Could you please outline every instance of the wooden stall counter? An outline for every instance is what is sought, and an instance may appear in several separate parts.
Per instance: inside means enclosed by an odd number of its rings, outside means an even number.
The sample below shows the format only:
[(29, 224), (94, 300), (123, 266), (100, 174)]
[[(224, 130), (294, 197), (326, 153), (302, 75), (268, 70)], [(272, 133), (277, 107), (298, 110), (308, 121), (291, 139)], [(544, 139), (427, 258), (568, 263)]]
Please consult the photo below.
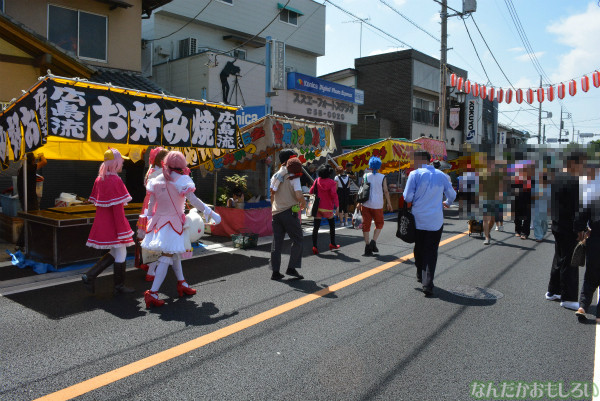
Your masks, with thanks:
[[(19, 212), (18, 216), (25, 221), (25, 238), (28, 257), (36, 261), (52, 264), (56, 267), (67, 264), (97, 259), (107, 251), (85, 246), (95, 217), (96, 207), (92, 205), (80, 205), (66, 207), (54, 207), (49, 209), (24, 212)], [(142, 203), (133, 203), (125, 206), (125, 215), (135, 233), (138, 218), (142, 207)]]

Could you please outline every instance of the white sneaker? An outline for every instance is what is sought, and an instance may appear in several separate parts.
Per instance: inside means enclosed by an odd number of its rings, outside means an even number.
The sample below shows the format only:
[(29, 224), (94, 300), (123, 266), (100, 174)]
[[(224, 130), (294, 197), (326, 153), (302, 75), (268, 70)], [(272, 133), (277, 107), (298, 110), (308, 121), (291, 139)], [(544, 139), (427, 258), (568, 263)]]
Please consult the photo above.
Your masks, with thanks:
[(561, 299), (561, 295), (557, 294), (553, 294), (549, 292), (548, 291), (545, 295), (545, 298), (548, 300), (552, 301), (559, 300)]
[(495, 228), (495, 231), (499, 231), (499, 227), (497, 225)]
[(579, 303), (574, 301), (564, 301), (560, 303), (560, 306), (565, 308), (568, 309), (576, 311), (579, 309)]
[(488, 237), (484, 242), (483, 244), (485, 245), (489, 245), (490, 244), (490, 240)]
[(499, 226), (499, 231), (504, 231), (504, 226)]

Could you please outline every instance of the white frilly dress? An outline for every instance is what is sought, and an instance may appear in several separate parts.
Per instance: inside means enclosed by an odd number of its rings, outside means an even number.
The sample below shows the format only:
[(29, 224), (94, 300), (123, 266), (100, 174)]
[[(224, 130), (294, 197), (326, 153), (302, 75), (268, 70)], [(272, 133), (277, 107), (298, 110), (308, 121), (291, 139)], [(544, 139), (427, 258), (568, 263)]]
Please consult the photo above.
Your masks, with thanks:
[(148, 181), (146, 188), (150, 196), (148, 207), (148, 214), (154, 211), (154, 215), (147, 214), (147, 221), (146, 234), (141, 244), (143, 248), (168, 254), (178, 254), (186, 252), (183, 233), (185, 221), (185, 203), (186, 199), (208, 218), (213, 211), (194, 195), (195, 185), (192, 179), (187, 175), (181, 175), (175, 172), (171, 172), (172, 181), (167, 181), (163, 174)]

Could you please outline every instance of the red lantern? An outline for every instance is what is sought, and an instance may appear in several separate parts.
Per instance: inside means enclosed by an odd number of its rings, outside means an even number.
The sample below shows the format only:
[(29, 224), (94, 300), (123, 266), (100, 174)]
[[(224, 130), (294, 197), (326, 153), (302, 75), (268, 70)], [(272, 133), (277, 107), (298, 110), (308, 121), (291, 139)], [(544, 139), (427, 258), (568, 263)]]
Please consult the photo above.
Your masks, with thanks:
[(575, 80), (571, 80), (569, 83), (569, 93), (572, 97), (573, 96), (576, 94), (577, 90), (576, 86), (576, 82)]
[(552, 102), (554, 100), (555, 96), (555, 91), (553, 86), (549, 86), (547, 90), (547, 95), (548, 101)]
[(599, 71), (595, 71), (592, 75), (592, 79), (594, 87), (598, 88), (599, 86), (600, 88), (600, 73)]
[(474, 82), (471, 86), (471, 91), (474, 97), (478, 97), (479, 95), (479, 85), (475, 83)]
[(510, 104), (512, 101), (513, 94), (513, 90), (509, 88), (508, 90), (507, 88), (505, 100), (507, 104)]
[(456, 87), (458, 91), (463, 91), (463, 78), (461, 77), (459, 77), (457, 81), (457, 83)]
[(589, 88), (589, 79), (587, 76), (583, 76), (581, 79), (581, 88), (583, 92), (588, 92)]
[(522, 89), (517, 89), (515, 93), (515, 101), (519, 104), (521, 104), (523, 100), (523, 93)]
[(527, 89), (526, 92), (526, 99), (527, 103), (532, 104), (533, 100), (533, 90), (531, 89)]
[(451, 74), (451, 85), (452, 87), (456, 86), (456, 81), (457, 79), (456, 74)]
[(495, 90), (492, 86), (492, 88), (489, 88), (488, 93), (488, 100), (492, 102), (494, 101), (495, 97)]
[(468, 80), (465, 82), (465, 86), (464, 90), (466, 94), (469, 94), (471, 91), (471, 85), (470, 80)]
[(542, 88), (538, 88), (537, 91), (537, 99), (539, 103), (542, 103), (544, 100), (544, 89)]
[(487, 89), (485, 85), (480, 85), (480, 95), (481, 99), (485, 99), (487, 96)]
[(499, 103), (502, 103), (504, 99), (504, 91), (501, 87), (498, 91), (497, 95), (497, 99)]
[(566, 93), (565, 91), (565, 87), (564, 83), (561, 83), (557, 85), (557, 97), (560, 99), (564, 99)]

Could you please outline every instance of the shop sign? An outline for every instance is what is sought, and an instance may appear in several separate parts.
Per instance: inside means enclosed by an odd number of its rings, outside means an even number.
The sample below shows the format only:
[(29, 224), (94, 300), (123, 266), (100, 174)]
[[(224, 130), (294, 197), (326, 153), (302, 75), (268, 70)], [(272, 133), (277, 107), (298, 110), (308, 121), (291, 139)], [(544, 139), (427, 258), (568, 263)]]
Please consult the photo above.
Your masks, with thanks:
[(297, 90), (348, 102), (361, 105), (364, 103), (364, 93), (362, 90), (331, 82), (321, 79), (296, 72), (289, 72), (287, 79), (287, 90)]

